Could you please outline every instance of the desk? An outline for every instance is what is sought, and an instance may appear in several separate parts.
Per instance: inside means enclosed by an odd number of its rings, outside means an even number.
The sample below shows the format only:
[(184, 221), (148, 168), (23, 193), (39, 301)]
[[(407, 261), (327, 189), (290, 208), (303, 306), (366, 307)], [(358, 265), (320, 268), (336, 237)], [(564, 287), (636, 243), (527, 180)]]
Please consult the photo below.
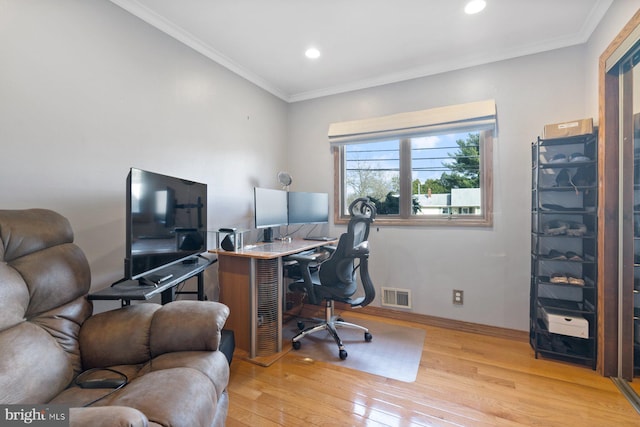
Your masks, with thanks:
[(175, 287), (179, 284), (195, 276), (197, 277), (197, 293), (198, 300), (204, 300), (204, 280), (203, 276), (204, 270), (217, 261), (217, 258), (211, 256), (207, 257), (200, 256), (195, 258), (193, 263), (181, 263), (173, 264), (163, 268), (157, 272), (165, 275), (172, 274), (171, 279), (164, 281), (156, 286), (148, 285), (139, 285), (138, 280), (124, 280), (116, 283), (109, 287), (88, 295), (88, 300), (121, 300), (123, 306), (130, 305), (131, 300), (148, 300), (158, 294), (161, 294), (161, 303), (165, 304), (174, 300), (176, 294)]
[(269, 365), (268, 358), (282, 352), (282, 309), (283, 287), (283, 258), (289, 255), (328, 245), (335, 245), (338, 241), (311, 241), (299, 239), (294, 239), (289, 242), (258, 243), (236, 251), (213, 250), (218, 256), (218, 278), (220, 290), (220, 301), (228, 306), (231, 312), (225, 326), (235, 332), (236, 348), (247, 351), (249, 359), (261, 364)]

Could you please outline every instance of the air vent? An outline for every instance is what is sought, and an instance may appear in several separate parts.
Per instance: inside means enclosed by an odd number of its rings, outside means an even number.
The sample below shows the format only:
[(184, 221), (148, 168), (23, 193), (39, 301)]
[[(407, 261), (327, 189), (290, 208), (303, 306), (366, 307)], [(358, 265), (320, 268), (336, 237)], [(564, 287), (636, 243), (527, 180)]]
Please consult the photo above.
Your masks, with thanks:
[(403, 308), (411, 308), (411, 291), (407, 289), (387, 288), (381, 288), (382, 292), (382, 305), (385, 306)]

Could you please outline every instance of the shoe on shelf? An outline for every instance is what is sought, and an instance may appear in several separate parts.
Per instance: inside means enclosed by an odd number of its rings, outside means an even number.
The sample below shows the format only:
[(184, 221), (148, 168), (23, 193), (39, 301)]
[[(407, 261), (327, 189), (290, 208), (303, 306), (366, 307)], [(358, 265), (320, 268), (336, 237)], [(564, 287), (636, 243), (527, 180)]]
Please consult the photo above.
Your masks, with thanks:
[(571, 183), (571, 176), (569, 170), (569, 169), (564, 168), (560, 170), (560, 171), (557, 175), (555, 180), (557, 188), (558, 187), (566, 187), (570, 185)]
[(570, 260), (571, 261), (583, 261), (584, 259), (579, 255), (575, 252), (571, 251), (567, 251), (565, 255), (566, 259)]
[(565, 154), (563, 153), (556, 153), (549, 162), (550, 163), (563, 163), (567, 162), (567, 158)]
[(567, 258), (567, 256), (559, 251), (554, 249), (553, 249), (549, 251), (548, 255), (547, 255), (549, 259), (556, 260), (566, 260)]
[(565, 274), (561, 273), (553, 273), (550, 278), (550, 282), (553, 283), (557, 283), (564, 284), (568, 283), (568, 278)]
[(543, 230), (544, 234), (549, 235), (559, 235), (566, 234), (569, 224), (566, 222), (557, 220), (553, 220), (543, 225)]
[(577, 168), (576, 172), (572, 178), (572, 182), (577, 186), (589, 186), (594, 185), (595, 181), (595, 166), (584, 166)]
[(585, 224), (574, 222), (570, 222), (566, 231), (566, 234), (570, 236), (582, 236), (587, 232), (587, 228)]
[(574, 277), (572, 276), (568, 276), (567, 279), (568, 283), (574, 285), (583, 286), (585, 285), (585, 281), (581, 278)]
[(569, 162), (586, 162), (591, 160), (587, 155), (586, 157), (583, 153), (577, 152), (576, 153), (572, 153), (569, 157)]

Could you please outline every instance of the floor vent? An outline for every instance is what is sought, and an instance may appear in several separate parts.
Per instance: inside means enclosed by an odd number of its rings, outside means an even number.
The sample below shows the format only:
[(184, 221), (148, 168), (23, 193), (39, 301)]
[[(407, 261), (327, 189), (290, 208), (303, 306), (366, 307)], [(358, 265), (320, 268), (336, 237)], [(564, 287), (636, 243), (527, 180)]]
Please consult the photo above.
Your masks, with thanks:
[(385, 306), (403, 308), (411, 308), (411, 291), (407, 289), (387, 288), (381, 288), (382, 292), (382, 305)]

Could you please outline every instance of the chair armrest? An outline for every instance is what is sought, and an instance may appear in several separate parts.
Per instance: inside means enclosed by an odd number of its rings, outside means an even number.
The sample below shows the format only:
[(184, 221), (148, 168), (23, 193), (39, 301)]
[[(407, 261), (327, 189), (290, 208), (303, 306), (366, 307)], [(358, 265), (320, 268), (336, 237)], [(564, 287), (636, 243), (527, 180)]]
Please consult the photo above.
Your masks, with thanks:
[(150, 349), (153, 357), (166, 353), (181, 351), (216, 351), (219, 347), (222, 330), (230, 312), (229, 308), (222, 303), (210, 301), (175, 301), (164, 306), (154, 314), (150, 332)]
[(229, 308), (217, 302), (201, 301), (176, 301), (163, 306), (152, 303), (137, 304), (98, 314), (87, 319), (80, 331), (79, 339), (81, 356), (84, 369), (145, 363), (152, 357), (171, 351), (217, 350), (220, 340), (220, 332), (229, 314)]
[(107, 406), (104, 407), (70, 408), (69, 417), (70, 427), (84, 427), (88, 426), (97, 427), (146, 427), (148, 424), (148, 418), (140, 411), (131, 407), (119, 406)]
[(368, 241), (364, 241), (354, 247), (350, 250), (349, 251), (349, 255), (353, 257), (361, 258), (368, 257), (369, 253), (369, 248)]

